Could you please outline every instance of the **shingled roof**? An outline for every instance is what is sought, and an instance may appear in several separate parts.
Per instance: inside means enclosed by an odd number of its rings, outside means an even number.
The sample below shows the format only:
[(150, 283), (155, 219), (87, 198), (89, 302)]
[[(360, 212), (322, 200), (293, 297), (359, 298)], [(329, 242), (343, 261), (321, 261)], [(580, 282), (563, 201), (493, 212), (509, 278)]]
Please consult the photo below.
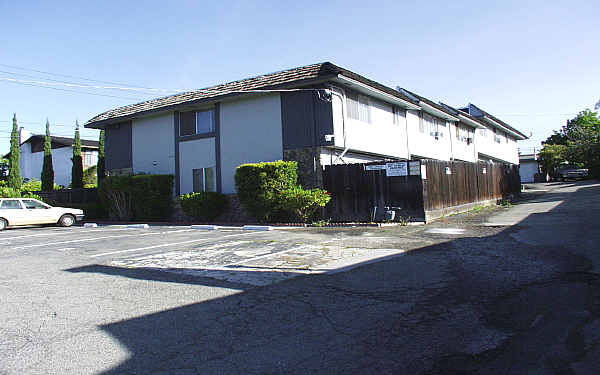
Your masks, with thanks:
[(114, 123), (142, 114), (171, 110), (183, 105), (189, 105), (231, 96), (242, 94), (246, 91), (303, 87), (317, 81), (330, 79), (340, 74), (407, 101), (412, 101), (411, 99), (398, 91), (328, 62), (324, 62), (253, 77), (201, 89), (154, 99), (113, 109), (95, 116), (86, 123), (84, 127), (98, 127), (103, 124)]
[[(51, 142), (57, 144), (69, 147), (73, 146), (75, 142), (74, 138), (54, 136), (51, 136)], [(92, 140), (81, 139), (82, 147), (95, 148), (99, 148), (99, 142)], [(33, 135), (24, 142), (23, 143), (29, 142), (36, 139), (43, 141), (45, 140), (45, 135), (40, 135), (36, 134)]]
[(520, 135), (525, 139), (529, 138), (528, 136), (503, 121), (483, 110), (475, 105), (471, 103), (467, 107), (463, 108), (459, 108), (460, 111), (466, 113), (471, 114), (469, 115), (474, 116), (469, 111), (469, 106), (473, 107), (483, 115), (484, 116), (475, 116), (474, 117), (478, 118), (481, 117), (487, 117), (509, 130)]

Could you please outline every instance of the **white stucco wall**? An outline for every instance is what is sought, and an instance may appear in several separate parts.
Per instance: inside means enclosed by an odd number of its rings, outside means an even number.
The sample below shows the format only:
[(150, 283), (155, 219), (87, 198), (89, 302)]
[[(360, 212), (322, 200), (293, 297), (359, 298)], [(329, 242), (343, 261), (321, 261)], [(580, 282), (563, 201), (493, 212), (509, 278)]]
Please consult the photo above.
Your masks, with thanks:
[(443, 133), (443, 137), (436, 138), (430, 134), (430, 128), (425, 124), (423, 125), (424, 131), (420, 131), (419, 111), (407, 111), (409, 150), (411, 155), (448, 161), (451, 157), (451, 150), (450, 127), (446, 121), (445, 126), (439, 126), (438, 131)]
[[(455, 160), (459, 160), (471, 162), (477, 162), (477, 156), (475, 150), (475, 136), (473, 132), (475, 129), (472, 127), (467, 126), (463, 124), (454, 123), (450, 125), (450, 134), (452, 145), (452, 155)], [(467, 142), (460, 140), (460, 135), (465, 136), (473, 138), (473, 142), (469, 144)], [(458, 126), (460, 127), (459, 132), (459, 138), (457, 138), (456, 133), (456, 128)]]
[[(62, 185), (66, 187), (71, 183), (72, 163), (71, 159), (73, 151), (72, 147), (63, 147), (52, 150), (52, 156), (54, 175), (54, 180), (55, 184)], [(41, 180), (41, 174), (43, 163), (43, 159), (44, 155), (43, 151), (34, 153), (31, 153), (31, 143), (26, 143), (21, 146), (21, 173), (23, 178)]]
[[(406, 126), (404, 123), (396, 124), (394, 122), (392, 105), (369, 97), (369, 102), (371, 117), (371, 123), (365, 122), (348, 117), (347, 103), (344, 97), (343, 101), (336, 97), (333, 101), (333, 121), (334, 127), (335, 145), (339, 147), (349, 147), (350, 150), (361, 152), (368, 152), (400, 158), (408, 158), (406, 139)], [(345, 95), (345, 90), (336, 87), (335, 92)], [(346, 141), (344, 144), (344, 126), (346, 134)]]
[(236, 167), (245, 163), (282, 160), (283, 156), (281, 106), (280, 95), (276, 94), (224, 103), (220, 105), (220, 140), (222, 184), (222, 192), (228, 194), (236, 192), (234, 179)]
[(159, 174), (175, 174), (174, 128), (174, 117), (172, 112), (167, 114), (134, 120), (132, 124), (132, 160), (134, 173)]
[[(491, 127), (486, 130), (486, 136), (482, 135), (480, 130), (478, 129), (476, 133), (476, 149), (478, 154), (484, 154), (503, 161), (514, 164), (519, 164), (517, 141), (512, 136), (508, 135), (508, 142), (506, 142), (507, 134), (498, 129), (496, 134), (500, 136), (500, 143), (495, 142), (493, 129)], [(480, 155), (479, 159), (486, 159)]]
[(216, 166), (215, 153), (215, 138), (206, 138), (202, 139), (179, 142), (180, 162), (180, 194), (185, 194), (193, 192), (193, 169), (207, 168)]

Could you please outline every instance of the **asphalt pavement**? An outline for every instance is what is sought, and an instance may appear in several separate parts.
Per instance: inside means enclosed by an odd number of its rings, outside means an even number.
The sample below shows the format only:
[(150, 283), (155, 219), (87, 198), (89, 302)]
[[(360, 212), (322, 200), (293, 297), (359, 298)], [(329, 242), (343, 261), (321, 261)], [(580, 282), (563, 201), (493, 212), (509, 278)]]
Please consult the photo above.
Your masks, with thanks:
[(478, 210), (417, 227), (364, 228), (316, 228), (266, 232), (193, 230), (187, 227), (152, 227), (146, 230), (117, 227), (31, 228), (6, 230), (0, 236), (0, 374), (471, 374), (595, 374), (600, 366), (600, 284), (598, 251), (600, 207), (598, 182), (540, 184), (512, 207)]

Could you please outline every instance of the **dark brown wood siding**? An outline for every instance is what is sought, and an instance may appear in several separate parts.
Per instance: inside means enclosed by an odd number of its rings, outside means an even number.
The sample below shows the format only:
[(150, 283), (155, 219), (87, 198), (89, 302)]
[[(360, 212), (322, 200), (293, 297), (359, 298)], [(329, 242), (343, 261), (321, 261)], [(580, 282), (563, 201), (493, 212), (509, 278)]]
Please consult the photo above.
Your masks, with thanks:
[(107, 126), (105, 132), (105, 156), (106, 170), (108, 171), (117, 169), (132, 168), (132, 125), (130, 121), (126, 121), (118, 124)]

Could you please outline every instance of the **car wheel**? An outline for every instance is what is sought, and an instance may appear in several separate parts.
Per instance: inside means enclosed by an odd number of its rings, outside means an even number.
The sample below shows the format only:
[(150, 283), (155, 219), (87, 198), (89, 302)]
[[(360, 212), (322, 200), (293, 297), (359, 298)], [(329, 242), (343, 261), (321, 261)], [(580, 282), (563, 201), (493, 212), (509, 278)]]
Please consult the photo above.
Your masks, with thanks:
[(65, 214), (59, 219), (58, 224), (59, 225), (63, 227), (68, 227), (72, 226), (75, 222), (75, 217), (69, 214)]
[(8, 224), (6, 220), (2, 218), (0, 218), (0, 231), (1, 231), (7, 228)]

